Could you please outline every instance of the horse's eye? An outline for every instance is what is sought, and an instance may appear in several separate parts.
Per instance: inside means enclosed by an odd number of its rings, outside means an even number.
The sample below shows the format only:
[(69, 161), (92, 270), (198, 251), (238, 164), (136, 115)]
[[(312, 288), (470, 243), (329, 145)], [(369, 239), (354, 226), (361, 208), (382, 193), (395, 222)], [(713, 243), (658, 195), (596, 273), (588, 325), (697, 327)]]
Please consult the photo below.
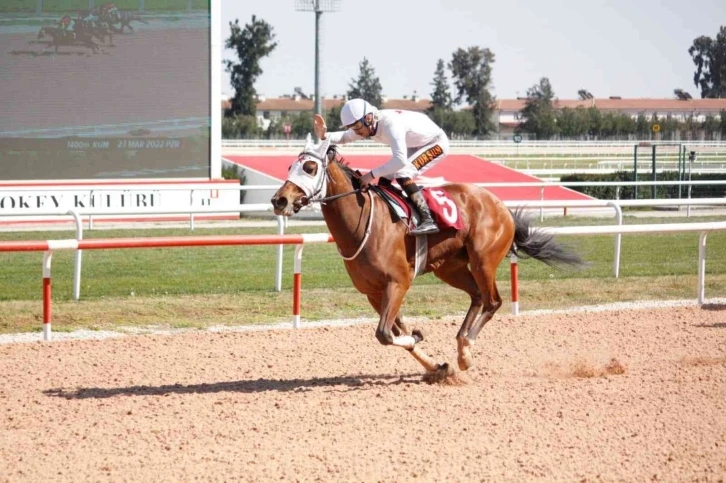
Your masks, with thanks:
[(312, 176), (315, 176), (317, 172), (317, 165), (318, 164), (313, 161), (308, 161), (303, 164), (303, 171)]
[(292, 163), (288, 168), (288, 171), (289, 173), (292, 167)]

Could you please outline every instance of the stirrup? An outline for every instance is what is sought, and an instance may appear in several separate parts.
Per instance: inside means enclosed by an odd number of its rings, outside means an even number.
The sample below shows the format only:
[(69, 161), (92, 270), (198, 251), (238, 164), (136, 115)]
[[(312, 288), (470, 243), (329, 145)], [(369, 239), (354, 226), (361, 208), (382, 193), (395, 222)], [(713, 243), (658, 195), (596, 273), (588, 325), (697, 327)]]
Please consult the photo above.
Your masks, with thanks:
[(428, 221), (421, 224), (410, 231), (409, 234), (413, 236), (422, 235), (434, 234), (440, 231), (439, 227), (432, 221)]

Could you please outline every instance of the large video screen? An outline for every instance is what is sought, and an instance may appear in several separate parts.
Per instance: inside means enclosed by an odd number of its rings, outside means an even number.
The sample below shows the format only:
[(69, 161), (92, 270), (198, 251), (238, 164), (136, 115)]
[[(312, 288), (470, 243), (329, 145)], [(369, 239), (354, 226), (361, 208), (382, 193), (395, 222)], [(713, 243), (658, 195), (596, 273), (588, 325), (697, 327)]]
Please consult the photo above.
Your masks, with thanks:
[(210, 0), (118, 0), (112, 3), (90, 0), (0, 0), (0, 180), (94, 180), (160, 178), (210, 178)]

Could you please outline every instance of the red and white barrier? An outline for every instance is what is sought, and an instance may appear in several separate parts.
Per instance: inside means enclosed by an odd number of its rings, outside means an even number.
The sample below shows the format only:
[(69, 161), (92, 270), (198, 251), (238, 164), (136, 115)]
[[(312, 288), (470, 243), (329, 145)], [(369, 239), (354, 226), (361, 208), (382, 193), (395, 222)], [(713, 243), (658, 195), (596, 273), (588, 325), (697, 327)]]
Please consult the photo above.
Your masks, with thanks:
[[(303, 245), (307, 243), (329, 243), (334, 241), (332, 235), (326, 233), (318, 234), (284, 235), (248, 235), (130, 238), (78, 240), (20, 241), (0, 242), (0, 252), (44, 251), (43, 264), (43, 306), (44, 340), (51, 340), (51, 263), (53, 250), (81, 250), (104, 249), (180, 247), (199, 246), (264, 245), (296, 245), (295, 253), (293, 287), (293, 326), (297, 328), (300, 324), (301, 280), (301, 266)], [(705, 303), (705, 263), (707, 234), (712, 231), (726, 231), (726, 222), (709, 223), (663, 224), (639, 225), (587, 226), (552, 228), (540, 228), (545, 232), (555, 235), (589, 235), (694, 232), (700, 232), (698, 262), (698, 279), (697, 296), (699, 305)], [(510, 262), (512, 297), (512, 313), (516, 316), (519, 312), (518, 275), (517, 256), (511, 255)]]
[(512, 315), (519, 315), (519, 310), (518, 277), (518, 273), (517, 256), (513, 254), (510, 257), (510, 269), (511, 291), (511, 302), (512, 306), (511, 309)]
[(47, 341), (51, 340), (52, 289), (51, 278), (51, 264), (53, 252), (57, 250), (76, 250), (173, 247), (208, 246), (257, 245), (296, 245), (293, 303), (294, 327), (299, 327), (300, 319), (302, 246), (306, 243), (329, 243), (334, 241), (331, 235), (324, 233), (319, 234), (285, 235), (243, 235), (221, 236), (163, 237), (74, 240), (22, 241), (0, 242), (0, 252), (43, 251), (43, 287), (42, 291), (43, 307), (43, 339)]

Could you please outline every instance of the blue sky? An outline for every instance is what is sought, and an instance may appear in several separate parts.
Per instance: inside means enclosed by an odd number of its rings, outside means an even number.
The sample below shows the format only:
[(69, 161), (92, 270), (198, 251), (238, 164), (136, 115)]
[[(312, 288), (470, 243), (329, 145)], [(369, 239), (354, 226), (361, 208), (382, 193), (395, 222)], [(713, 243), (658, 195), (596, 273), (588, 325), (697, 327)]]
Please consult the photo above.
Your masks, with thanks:
[[(500, 99), (521, 96), (543, 76), (550, 79), (557, 97), (564, 99), (577, 98), (577, 89), (586, 88), (597, 97), (673, 97), (673, 88), (683, 88), (695, 97), (701, 97), (693, 82), (694, 66), (687, 50), (699, 35), (715, 37), (721, 24), (726, 24), (726, 0), (660, 1), (626, 0), (511, 0), (504, 2), (488, 2), (477, 0), (341, 0), (339, 12), (323, 14), (321, 33), (321, 94), (326, 97), (345, 93), (351, 80), (357, 77), (361, 60), (367, 57), (380, 80), (386, 97), (397, 98), (416, 93), (429, 98), (436, 62), (440, 58), (448, 63), (456, 49), (476, 46), (489, 48), (496, 56), (493, 71), (494, 94)], [(255, 15), (272, 25), (279, 46), (260, 63), (264, 72), (254, 84), (258, 92), (270, 98), (292, 93), (295, 86), (312, 95), (314, 88), (314, 55), (315, 21), (313, 12), (296, 12), (294, 0), (222, 0), (222, 41), (229, 36), (229, 22), (238, 19), (243, 26)], [(222, 93), (232, 95), (228, 73), (222, 74)], [(222, 59), (233, 59), (231, 50), (224, 49)]]

